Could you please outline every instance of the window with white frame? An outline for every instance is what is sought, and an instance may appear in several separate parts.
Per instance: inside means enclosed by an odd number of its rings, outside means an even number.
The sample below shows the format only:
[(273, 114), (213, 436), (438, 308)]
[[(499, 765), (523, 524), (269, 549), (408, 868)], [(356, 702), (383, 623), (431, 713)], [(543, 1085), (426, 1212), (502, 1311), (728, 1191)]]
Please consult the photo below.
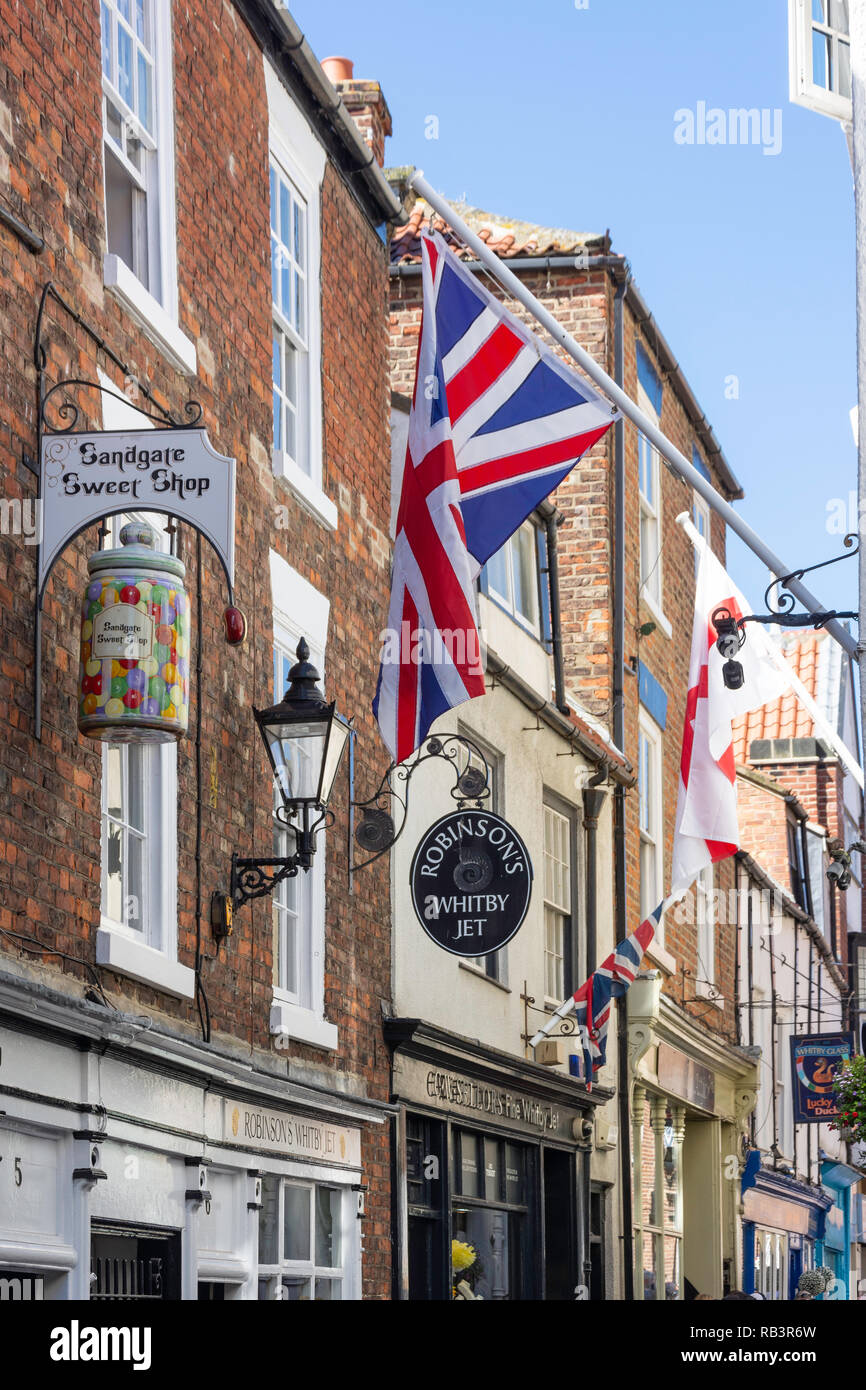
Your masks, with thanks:
[(273, 422), (272, 458), (275, 475), (284, 479), (297, 501), (326, 529), (335, 530), (338, 519), (337, 508), (323, 490), (322, 433), (321, 264), (321, 191), (326, 160), (325, 149), (267, 58), (263, 61), (269, 116), (270, 210), (270, 243), (272, 278), (272, 388)]
[(305, 1181), (265, 1174), (262, 1181), (262, 1204), (259, 1215), (259, 1299), (290, 1301), (341, 1301), (355, 1296), (352, 1281), (355, 1239), (352, 1224), (352, 1194), (349, 1188), (320, 1182)]
[[(501, 816), (504, 812), (503, 773), (503, 755), (481, 741), (473, 730), (459, 723), (458, 732), (469, 740), (483, 755), (487, 763), (488, 785), (490, 795), (483, 805), (490, 811)], [(507, 947), (503, 947), (485, 956), (462, 958), (460, 964), (475, 969), (490, 979), (505, 983), (507, 971)], [(471, 757), (472, 766), (482, 767), (478, 758), (474, 752)]]
[[(640, 525), (640, 576), (642, 596), (658, 611), (662, 610), (661, 535), (661, 500), (660, 463), (658, 451), (643, 434), (638, 434), (638, 445)], [(638, 385), (638, 405), (657, 427), (659, 423), (657, 414), (643, 386)]]
[(851, 57), (848, 0), (789, 0), (789, 83), (791, 100), (818, 112), (843, 121), (852, 121)]
[(273, 316), (273, 446), (310, 476), (312, 466), (309, 447), (309, 373), (307, 259), (308, 227), (307, 204), (285, 171), (272, 156), (270, 167), (270, 224)]
[[(312, 868), (282, 882), (272, 894), (273, 934), (273, 997), (270, 1032), (292, 1037), (329, 1050), (337, 1046), (337, 1028), (324, 1018), (325, 889), (325, 834), (319, 831)], [(289, 671), (297, 663), (297, 644), (303, 636), (309, 645), (310, 659), (324, 681), (329, 601), (275, 552), (269, 552), (274, 629), (273, 702), (281, 700), (289, 684)], [(274, 855), (281, 858), (289, 853), (289, 832), (274, 815)], [(274, 787), (274, 811), (278, 803)]]
[[(639, 787), (640, 873), (641, 916), (644, 920), (663, 899), (663, 858), (662, 735), (654, 721), (642, 711), (640, 720), (638, 769)], [(661, 945), (662, 926), (660, 922), (656, 935)]]
[[(710, 544), (711, 530), (709, 504), (698, 494), (694, 492), (693, 499), (692, 518), (695, 529), (708, 546)], [(695, 546), (694, 551), (694, 566), (696, 580), (700, 561), (700, 550)]]
[(155, 300), (173, 313), (177, 305), (172, 304), (174, 219), (172, 194), (173, 166), (170, 145), (171, 64), (169, 4), (150, 0), (101, 0), (104, 175), (108, 253), (118, 256)]
[[(177, 963), (177, 744), (173, 743), (103, 744), (101, 852), (101, 919), (96, 958), (103, 964), (189, 998), (193, 991), (193, 971)], [(145, 520), (154, 528), (157, 550), (168, 551), (165, 516), (143, 513), (113, 516), (108, 523), (108, 546), (118, 547), (120, 530), (127, 520)]]
[(485, 567), (487, 592), (522, 625), (536, 636), (540, 636), (539, 575), (538, 546), (536, 528), (531, 521), (527, 521), (507, 540), (504, 546), (489, 559)]
[(716, 910), (715, 875), (713, 865), (708, 865), (701, 870), (695, 883), (698, 966), (698, 975), (696, 986), (698, 993), (707, 992), (715, 985), (715, 956)]
[(572, 863), (573, 822), (571, 817), (546, 803), (543, 808), (544, 820), (543, 858), (544, 862), (544, 978), (546, 1001), (560, 1004), (565, 996), (571, 975), (571, 933), (573, 892)]

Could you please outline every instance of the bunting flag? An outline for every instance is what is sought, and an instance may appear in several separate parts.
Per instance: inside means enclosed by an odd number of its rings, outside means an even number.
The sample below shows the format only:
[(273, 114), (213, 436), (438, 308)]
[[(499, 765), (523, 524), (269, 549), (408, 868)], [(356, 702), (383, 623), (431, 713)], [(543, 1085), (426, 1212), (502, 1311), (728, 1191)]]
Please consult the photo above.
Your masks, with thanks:
[(657, 907), (631, 935), (621, 942), (580, 988), (562, 1004), (531, 1040), (530, 1046), (534, 1047), (550, 1032), (557, 1022), (574, 1012), (576, 1016), (576, 1032), (580, 1041), (582, 1060), (582, 1075), (589, 1090), (595, 1073), (604, 1065), (606, 1058), (606, 1043), (612, 1000), (622, 997), (635, 979), (642, 959), (654, 935), (668, 902), (667, 900)]

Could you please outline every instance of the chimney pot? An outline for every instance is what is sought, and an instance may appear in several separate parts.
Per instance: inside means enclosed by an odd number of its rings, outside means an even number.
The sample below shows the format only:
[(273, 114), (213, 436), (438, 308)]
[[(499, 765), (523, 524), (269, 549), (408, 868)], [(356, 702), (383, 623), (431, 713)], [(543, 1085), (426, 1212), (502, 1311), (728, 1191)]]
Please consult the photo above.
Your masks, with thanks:
[(342, 56), (331, 56), (321, 60), (321, 66), (331, 83), (335, 85), (339, 82), (353, 80), (354, 61)]

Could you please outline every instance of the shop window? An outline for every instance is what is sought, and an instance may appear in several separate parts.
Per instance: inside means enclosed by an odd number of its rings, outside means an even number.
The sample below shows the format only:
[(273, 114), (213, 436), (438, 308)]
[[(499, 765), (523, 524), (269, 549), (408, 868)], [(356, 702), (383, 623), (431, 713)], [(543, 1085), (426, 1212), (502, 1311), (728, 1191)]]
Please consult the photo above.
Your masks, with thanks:
[(91, 1299), (99, 1301), (151, 1301), (180, 1299), (180, 1232), (117, 1227), (106, 1224), (93, 1226), (91, 1236)]
[[(642, 711), (640, 715), (638, 772), (639, 784), (640, 878), (641, 916), (644, 920), (655, 910), (663, 897), (663, 844), (662, 737), (661, 732), (653, 720)], [(656, 931), (656, 940), (663, 945), (663, 922)]]
[(514, 1300), (530, 1297), (529, 1206), (529, 1179), (527, 1147), (471, 1131), (459, 1130), (453, 1134), (454, 1170), (454, 1193), (451, 1210), (451, 1239), (471, 1246), (476, 1257), (471, 1266), (455, 1275), (455, 1281), (465, 1279), (475, 1296), (488, 1301)]
[(545, 1000), (558, 1006), (572, 986), (572, 930), (574, 889), (573, 867), (574, 822), (572, 816), (546, 803), (544, 809), (544, 978)]
[(482, 575), (482, 589), (502, 607), (521, 625), (537, 637), (542, 637), (542, 589), (540, 531), (532, 521), (526, 521), (487, 562)]
[(259, 1299), (290, 1301), (339, 1301), (348, 1296), (344, 1291), (348, 1250), (349, 1193), (344, 1188), (265, 1175), (262, 1182), (262, 1203), (259, 1220)]
[(684, 1116), (680, 1107), (672, 1109), (662, 1096), (644, 1100), (642, 1114), (636, 1124), (634, 1177), (636, 1222), (635, 1245), (639, 1281), (645, 1301), (679, 1301), (683, 1295), (682, 1264), (682, 1225), (683, 1217), (681, 1151)]
[(788, 1299), (788, 1260), (787, 1237), (784, 1233), (755, 1227), (754, 1235), (755, 1245), (754, 1268), (754, 1291), (760, 1293), (765, 1300), (781, 1301)]
[[(272, 894), (273, 973), (273, 1002), (271, 1012), (271, 1033), (290, 1036), (327, 1049), (337, 1045), (337, 1028), (324, 1019), (325, 885), (326, 836), (320, 831), (317, 836), (317, 849), (311, 868), (281, 882)], [(273, 672), (273, 701), (281, 700), (288, 686), (289, 671), (297, 662), (296, 648), (302, 635), (307, 639), (311, 661), (324, 680), (329, 601), (302, 578), (274, 551), (270, 559), (274, 631)], [(289, 854), (289, 833), (274, 814), (273, 841), (275, 858)], [(280, 803), (277, 788), (272, 789), (274, 812)]]

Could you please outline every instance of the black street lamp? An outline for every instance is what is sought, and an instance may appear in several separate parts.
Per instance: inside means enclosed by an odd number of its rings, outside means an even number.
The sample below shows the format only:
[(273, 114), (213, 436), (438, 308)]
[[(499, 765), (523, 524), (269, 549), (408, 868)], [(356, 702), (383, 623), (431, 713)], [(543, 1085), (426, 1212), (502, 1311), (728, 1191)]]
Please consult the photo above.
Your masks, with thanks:
[(311, 867), (316, 847), (316, 832), (329, 817), (328, 804), (351, 730), (349, 723), (336, 713), (335, 702), (327, 702), (317, 683), (321, 677), (309, 660), (309, 647), (302, 637), (297, 648), (297, 662), (290, 670), (288, 687), (281, 703), (264, 710), (253, 710), (267, 752), (281, 801), (274, 814), (289, 834), (290, 854), (282, 859), (245, 859), (233, 854), (230, 899), (235, 909), (255, 898), (269, 894), (281, 881)]

